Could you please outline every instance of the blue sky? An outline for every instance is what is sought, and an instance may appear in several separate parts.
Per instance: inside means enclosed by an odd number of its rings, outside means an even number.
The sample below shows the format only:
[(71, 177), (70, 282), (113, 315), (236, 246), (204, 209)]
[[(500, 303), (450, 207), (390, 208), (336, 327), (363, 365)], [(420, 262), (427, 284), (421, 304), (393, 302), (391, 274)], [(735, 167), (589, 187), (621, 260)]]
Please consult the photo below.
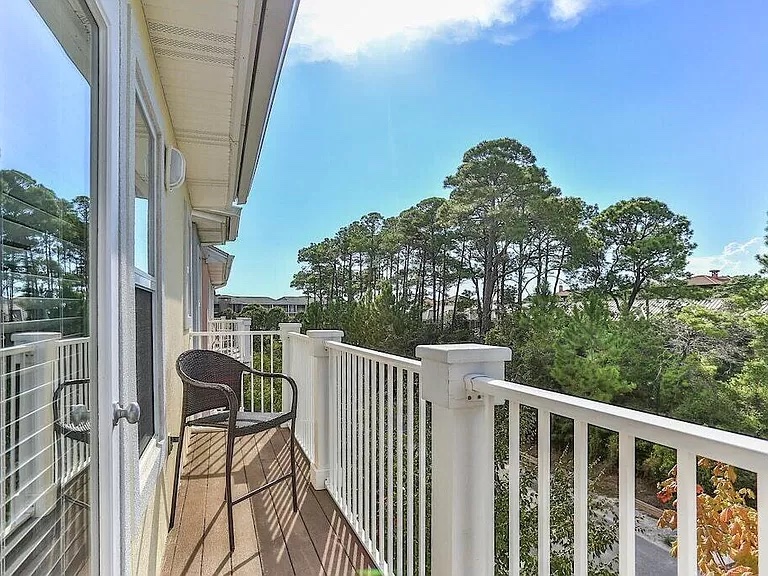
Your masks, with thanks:
[[(685, 2), (679, 0), (309, 0), (303, 0), (273, 111), (252, 194), (244, 210), (239, 239), (224, 248), (237, 256), (226, 293), (288, 295), (298, 249), (332, 234), (340, 227), (372, 210), (391, 216), (431, 195), (445, 195), (441, 181), (457, 167), (464, 150), (483, 139), (511, 136), (530, 146), (565, 194), (578, 195), (603, 207), (621, 198), (643, 195), (658, 197), (692, 220), (698, 247), (688, 269), (702, 273), (714, 267), (730, 273), (755, 271), (754, 254), (761, 249), (768, 199), (768, 3), (763, 0)], [(67, 198), (81, 193), (87, 185), (87, 86), (25, 0), (11, 0), (0, 20), (0, 86), (14, 86), (0, 91), (0, 166), (22, 169)]]
[(90, 174), (89, 128), (90, 124), (90, 90), (87, 83), (27, 0), (11, 0), (3, 3), (3, 15), (0, 19), (0, 169), (11, 168), (23, 171), (53, 190), (61, 197), (70, 198), (88, 193)]
[[(603, 207), (621, 198), (644, 195), (660, 198), (691, 219), (699, 247), (689, 267), (693, 273), (716, 267), (731, 273), (755, 271), (753, 255), (760, 249), (768, 200), (768, 4), (762, 0), (727, 2), (546, 0), (521, 2), (478, 0), (474, 3), (428, 0), (367, 2), (372, 12), (345, 16), (351, 0), (303, 0), (251, 196), (245, 208), (239, 239), (225, 248), (237, 256), (226, 293), (283, 295), (296, 269), (297, 250), (372, 210), (391, 216), (431, 195), (445, 195), (441, 181), (458, 166), (463, 150), (483, 139), (510, 136), (530, 146), (565, 194), (578, 195)], [(424, 4), (423, 13), (410, 14), (408, 6)]]

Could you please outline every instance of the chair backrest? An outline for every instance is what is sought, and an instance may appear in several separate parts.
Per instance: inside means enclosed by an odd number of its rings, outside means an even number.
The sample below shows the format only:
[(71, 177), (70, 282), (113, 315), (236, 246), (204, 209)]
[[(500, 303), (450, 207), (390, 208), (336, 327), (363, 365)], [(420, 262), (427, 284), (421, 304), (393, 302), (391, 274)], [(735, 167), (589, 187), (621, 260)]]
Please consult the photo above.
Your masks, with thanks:
[(184, 384), (184, 392), (185, 402), (184, 411), (187, 416), (208, 410), (229, 407), (226, 395), (219, 391), (201, 386), (201, 384), (221, 384), (229, 386), (239, 398), (243, 371), (249, 369), (246, 365), (229, 356), (215, 351), (205, 350), (189, 350), (184, 352), (178, 357), (176, 365), (178, 373)]

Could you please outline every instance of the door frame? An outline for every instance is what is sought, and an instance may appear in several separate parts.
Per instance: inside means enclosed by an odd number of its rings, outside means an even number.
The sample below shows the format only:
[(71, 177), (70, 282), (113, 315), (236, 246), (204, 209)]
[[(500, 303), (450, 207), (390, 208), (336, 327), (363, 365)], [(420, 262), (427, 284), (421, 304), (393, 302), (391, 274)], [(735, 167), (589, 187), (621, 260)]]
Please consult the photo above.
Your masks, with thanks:
[(84, 0), (98, 26), (98, 61), (96, 149), (95, 159), (97, 167), (95, 191), (91, 194), (96, 203), (96, 210), (92, 212), (90, 243), (96, 266), (94, 299), (95, 306), (91, 314), (91, 340), (92, 344), (91, 373), (97, 375), (91, 414), (96, 420), (96, 440), (91, 457), (91, 517), (91, 573), (106, 576), (120, 575), (131, 568), (120, 558), (121, 542), (128, 536), (120, 519), (120, 447), (112, 420), (112, 403), (116, 396), (120, 374), (117, 301), (119, 285), (118, 199), (120, 187), (120, 126), (121, 96), (120, 91), (122, 71), (120, 58), (124, 9), (117, 0)]

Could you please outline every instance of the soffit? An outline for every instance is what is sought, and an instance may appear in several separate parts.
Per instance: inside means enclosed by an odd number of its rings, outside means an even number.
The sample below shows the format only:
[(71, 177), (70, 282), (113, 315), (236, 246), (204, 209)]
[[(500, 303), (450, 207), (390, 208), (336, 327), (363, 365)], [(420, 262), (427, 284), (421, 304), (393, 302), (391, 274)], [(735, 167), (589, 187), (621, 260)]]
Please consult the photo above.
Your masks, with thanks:
[(149, 35), (178, 145), (187, 160), (186, 182), (192, 205), (224, 208), (245, 201), (259, 153), (297, 2), (293, 0), (142, 0)]

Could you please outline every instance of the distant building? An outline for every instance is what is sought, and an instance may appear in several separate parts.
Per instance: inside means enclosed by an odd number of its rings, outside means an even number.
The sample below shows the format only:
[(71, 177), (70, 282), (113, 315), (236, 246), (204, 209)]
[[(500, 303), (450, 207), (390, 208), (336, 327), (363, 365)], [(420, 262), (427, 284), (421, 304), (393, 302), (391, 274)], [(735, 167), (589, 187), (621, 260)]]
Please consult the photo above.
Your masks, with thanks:
[(308, 302), (307, 296), (285, 296), (276, 299), (266, 296), (234, 296), (221, 294), (216, 296), (215, 307), (215, 316), (222, 316), (226, 310), (231, 309), (235, 315), (239, 315), (246, 306), (259, 306), (267, 309), (276, 308), (282, 308), (290, 317), (305, 312)]
[(686, 283), (690, 286), (707, 287), (716, 287), (728, 283), (732, 278), (729, 276), (720, 276), (720, 270), (714, 269), (716, 270), (711, 270), (709, 275), (695, 275), (688, 278)]

